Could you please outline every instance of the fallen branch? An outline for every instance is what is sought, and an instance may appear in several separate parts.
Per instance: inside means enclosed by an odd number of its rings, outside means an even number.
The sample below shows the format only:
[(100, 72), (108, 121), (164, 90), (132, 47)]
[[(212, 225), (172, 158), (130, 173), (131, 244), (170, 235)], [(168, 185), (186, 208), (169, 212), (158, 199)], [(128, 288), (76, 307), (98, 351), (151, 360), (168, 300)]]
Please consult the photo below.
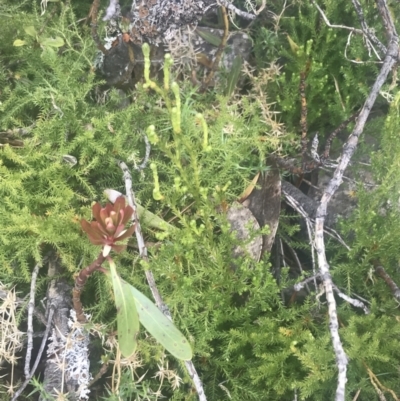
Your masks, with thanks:
[[(133, 208), (134, 212), (132, 218), (132, 220), (135, 225), (135, 232), (139, 250), (139, 253), (142, 259), (147, 263), (149, 262), (147, 249), (142, 233), (137, 211), (137, 206), (134, 193), (132, 189), (132, 179), (131, 174), (126, 164), (122, 161), (118, 163), (123, 173), (123, 177), (125, 182), (126, 195), (128, 200), (128, 204)], [(145, 271), (146, 278), (153, 296), (156, 302), (157, 306), (168, 319), (172, 321), (172, 316), (168, 307), (164, 302), (160, 293), (156, 285), (154, 277), (151, 270), (147, 269)], [(200, 401), (207, 401), (201, 380), (192, 361), (185, 361), (186, 369), (194, 384)]]
[[(354, 128), (345, 145), (339, 162), (333, 176), (323, 194), (317, 211), (315, 227), (315, 242), (318, 258), (318, 265), (325, 289), (328, 304), (329, 318), (330, 323), (329, 326), (338, 369), (338, 383), (336, 391), (336, 401), (345, 401), (345, 386), (347, 379), (347, 369), (348, 359), (342, 344), (339, 333), (339, 327), (336, 308), (336, 303), (333, 292), (333, 284), (329, 269), (329, 265), (326, 257), (324, 239), (324, 223), (327, 212), (327, 206), (332, 197), (342, 182), (344, 172), (350, 161), (355, 151), (359, 138), (363, 131), (365, 124), (381, 88), (386, 80), (388, 75), (392, 68), (399, 61), (399, 50), (398, 37), (393, 28), (388, 48), (383, 64), (376, 80), (369, 94), (359, 115)], [(387, 6), (384, 0), (377, 0), (381, 7), (386, 8)], [(394, 27), (393, 22), (391, 20), (387, 23)], [(389, 13), (387, 13), (387, 18), (391, 18)]]

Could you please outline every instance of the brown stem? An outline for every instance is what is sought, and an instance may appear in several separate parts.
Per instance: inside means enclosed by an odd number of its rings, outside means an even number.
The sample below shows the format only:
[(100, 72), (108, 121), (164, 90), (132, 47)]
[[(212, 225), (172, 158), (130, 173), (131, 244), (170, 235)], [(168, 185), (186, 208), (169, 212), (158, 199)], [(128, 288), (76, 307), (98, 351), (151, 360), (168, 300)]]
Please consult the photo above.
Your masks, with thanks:
[(86, 319), (83, 310), (83, 306), (80, 299), (81, 292), (87, 280), (93, 272), (101, 269), (101, 265), (106, 259), (101, 251), (97, 259), (84, 269), (80, 271), (77, 277), (76, 276), (74, 287), (72, 291), (72, 296), (73, 306), (75, 310), (77, 319), (81, 323), (85, 323)]
[(325, 148), (323, 155), (323, 159), (328, 159), (332, 142), (337, 135), (339, 133), (344, 129), (346, 128), (349, 123), (355, 120), (358, 116), (360, 112), (360, 110), (356, 112), (338, 126), (329, 136), (326, 143)]
[(379, 262), (379, 261), (375, 260), (374, 262), (373, 260), (373, 266), (374, 264), (376, 274), (383, 279), (390, 289), (394, 297), (399, 301), (400, 299), (400, 290), (396, 283), (394, 281), (389, 275), (384, 268)]

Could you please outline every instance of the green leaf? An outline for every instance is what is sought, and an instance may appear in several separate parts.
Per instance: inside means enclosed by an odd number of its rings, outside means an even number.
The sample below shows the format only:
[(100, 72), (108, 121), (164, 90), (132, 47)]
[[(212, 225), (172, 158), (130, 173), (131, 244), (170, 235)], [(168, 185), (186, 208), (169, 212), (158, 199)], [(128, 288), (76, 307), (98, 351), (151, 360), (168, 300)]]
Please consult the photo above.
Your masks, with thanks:
[(49, 47), (44, 47), (41, 54), (41, 58), (44, 58), (49, 60), (53, 59), (53, 61), (56, 57), (56, 53), (53, 48)]
[(23, 46), (27, 43), (23, 40), (17, 39), (13, 42), (13, 46), (18, 47)]
[(130, 286), (131, 291), (134, 297), (140, 321), (149, 333), (174, 356), (178, 359), (185, 360), (190, 360), (192, 357), (192, 350), (189, 343), (181, 332), (176, 327), (158, 308), (158, 307), (143, 294), (134, 287)]
[(29, 35), (33, 37), (36, 37), (37, 35), (37, 33), (34, 27), (35, 26), (28, 26), (24, 28), (25, 32)]
[(221, 43), (221, 37), (218, 36), (211, 33), (207, 31), (203, 31), (199, 28), (197, 28), (196, 31), (197, 34), (203, 39), (207, 42), (217, 47), (219, 47)]
[(64, 45), (64, 40), (60, 37), (56, 37), (54, 38), (45, 38), (40, 40), (40, 44), (43, 46), (47, 46), (54, 47), (58, 48)]
[(110, 260), (110, 272), (114, 293), (115, 300), (117, 311), (117, 318), (118, 338), (121, 354), (125, 357), (131, 356), (135, 351), (137, 344), (136, 337), (139, 331), (139, 323), (138, 314), (136, 308), (135, 299), (131, 291), (131, 286), (119, 277), (116, 271), (116, 267), (114, 262)]
[(242, 58), (239, 54), (234, 60), (232, 64), (232, 67), (227, 78), (227, 84), (224, 93), (226, 96), (230, 97), (233, 93), (235, 89), (239, 79), (242, 67), (243, 62)]

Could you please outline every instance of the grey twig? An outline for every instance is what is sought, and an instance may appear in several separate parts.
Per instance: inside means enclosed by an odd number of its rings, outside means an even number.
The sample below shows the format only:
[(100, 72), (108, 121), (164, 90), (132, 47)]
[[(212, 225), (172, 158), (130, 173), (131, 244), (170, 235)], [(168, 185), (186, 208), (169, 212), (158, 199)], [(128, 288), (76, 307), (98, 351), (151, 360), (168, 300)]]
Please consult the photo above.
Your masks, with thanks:
[[(348, 40), (348, 46), (350, 44), (350, 40), (353, 33), (361, 34), (365, 37), (366, 41), (366, 45), (370, 53), (371, 47), (380, 61), (380, 58), (373, 47), (371, 42), (373, 42), (378, 46), (382, 53), (382, 54), (386, 54), (386, 48), (379, 40), (365, 22), (361, 6), (357, 0), (352, 0), (355, 7), (361, 23), (363, 29), (362, 30), (342, 25), (331, 24), (323, 11), (315, 1), (311, 0), (311, 2), (317, 9), (323, 18), (326, 25), (331, 28), (344, 29), (350, 31), (350, 34)], [(358, 61), (356, 63), (364, 63)], [(346, 53), (345, 49), (345, 55), (347, 59)]]
[(313, 0), (311, 0), (311, 4), (313, 4), (317, 9), (321, 15), (324, 20), (325, 23), (328, 27), (333, 28), (343, 29), (360, 34), (363, 34), (363, 31), (359, 29), (353, 28), (355, 27), (350, 27), (342, 25), (331, 24), (323, 11), (317, 3)]
[(241, 10), (236, 7), (230, 2), (227, 0), (217, 0), (218, 4), (225, 7), (229, 10), (233, 12), (243, 18), (246, 19), (250, 20), (254, 20), (256, 17), (256, 15)]
[(317, 273), (317, 274), (307, 278), (300, 282), (295, 284), (293, 287), (296, 292), (298, 292), (305, 287), (312, 281), (315, 281), (319, 277), (319, 273)]
[(357, 307), (363, 309), (365, 314), (369, 314), (370, 312), (367, 306), (362, 302), (358, 300), (352, 298), (345, 294), (340, 291), (338, 287), (334, 284), (333, 285), (333, 289), (337, 294), (338, 296), (355, 307)]
[[(121, 161), (118, 163), (123, 173), (123, 177), (125, 182), (126, 194), (128, 200), (128, 204), (133, 208), (134, 212), (132, 220), (135, 224), (135, 232), (140, 255), (145, 262), (149, 262), (147, 250), (141, 230), (140, 222), (138, 217), (136, 201), (132, 187), (132, 177), (128, 167), (124, 162)], [(167, 318), (172, 321), (172, 317), (169, 308), (164, 302), (160, 293), (156, 285), (154, 277), (151, 270), (147, 269), (145, 271), (146, 278), (154, 298), (158, 307)], [(202, 383), (200, 378), (192, 361), (185, 361), (186, 369), (194, 384), (200, 401), (207, 401)]]
[(27, 328), (27, 348), (25, 361), (24, 372), (26, 378), (28, 378), (30, 373), (30, 365), (31, 357), (33, 346), (33, 313), (35, 305), (35, 299), (36, 281), (39, 270), (39, 264), (37, 264), (33, 270), (31, 279), (30, 296), (28, 307)]
[(54, 308), (52, 305), (50, 308), (46, 325), (46, 329), (44, 334), (43, 337), (40, 348), (37, 355), (35, 362), (29, 374), (24, 381), (21, 386), (16, 392), (11, 400), (11, 401), (15, 401), (21, 394), (29, 383), (35, 372), (39, 363), (45, 347), (52, 323), (54, 312)]
[(345, 145), (337, 167), (331, 180), (325, 190), (317, 210), (315, 228), (315, 242), (318, 258), (318, 263), (321, 276), (325, 289), (328, 306), (330, 326), (329, 326), (338, 369), (338, 380), (335, 401), (345, 401), (345, 386), (347, 379), (347, 369), (348, 359), (343, 347), (340, 337), (335, 298), (333, 292), (333, 284), (329, 269), (329, 265), (326, 256), (324, 240), (324, 223), (327, 212), (327, 207), (329, 202), (343, 180), (343, 174), (351, 159), (355, 151), (359, 138), (363, 131), (365, 124), (381, 88), (386, 80), (389, 73), (393, 67), (399, 60), (399, 40), (385, 2), (384, 0), (378, 0), (378, 6), (386, 9), (386, 18), (388, 18), (391, 31), (390, 39), (386, 55), (382, 67), (358, 117), (354, 128)]
[[(368, 307), (362, 302), (358, 300), (352, 298), (341, 292), (339, 288), (335, 285), (333, 283), (333, 288), (336, 293), (343, 299), (347, 302), (356, 307), (360, 308), (364, 310), (365, 314), (369, 314), (370, 313)], [(315, 280), (320, 277), (320, 273), (317, 273), (317, 274), (307, 278), (300, 282), (295, 284), (293, 287), (295, 291), (299, 291), (308, 285), (308, 283)], [(369, 301), (363, 300), (367, 303)], [(399, 293), (400, 295), (400, 291), (399, 289)]]
[(376, 36), (373, 31), (368, 26), (365, 20), (364, 15), (361, 4), (358, 0), (352, 0), (354, 7), (359, 18), (362, 29), (366, 37), (372, 42), (376, 44), (382, 53), (382, 54), (386, 54), (387, 52), (387, 48), (382, 43)]
[(139, 166), (135, 166), (135, 169), (139, 171), (143, 170), (146, 167), (149, 160), (151, 148), (151, 145), (148, 139), (147, 135), (144, 135), (144, 139), (146, 148), (145, 152), (145, 156), (142, 162)]
[(293, 197), (282, 187), (282, 191), (285, 196), (286, 200), (290, 206), (300, 214), (304, 219), (306, 223), (311, 248), (312, 264), (313, 273), (315, 289), (317, 285), (315, 277), (316, 275), (315, 263), (314, 244), (313, 240), (314, 234), (312, 223), (312, 221), (309, 215), (295, 198)]

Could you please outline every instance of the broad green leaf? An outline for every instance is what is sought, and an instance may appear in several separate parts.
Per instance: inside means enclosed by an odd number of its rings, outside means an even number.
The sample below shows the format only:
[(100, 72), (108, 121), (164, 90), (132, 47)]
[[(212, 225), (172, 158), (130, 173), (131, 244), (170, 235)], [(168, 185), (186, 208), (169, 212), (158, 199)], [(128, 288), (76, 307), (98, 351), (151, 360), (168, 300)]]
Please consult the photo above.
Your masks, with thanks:
[(211, 33), (207, 31), (204, 31), (199, 28), (197, 28), (196, 31), (197, 34), (203, 39), (214, 46), (219, 47), (221, 43), (221, 37), (218, 36)]
[(242, 58), (239, 54), (234, 60), (232, 64), (232, 67), (227, 78), (227, 85), (225, 89), (225, 95), (230, 97), (233, 93), (235, 89), (239, 79), (242, 67), (243, 61), (242, 63)]
[(51, 47), (44, 47), (42, 51), (41, 56), (42, 58), (53, 59), (53, 60), (57, 57), (56, 54), (55, 50)]
[[(176, 227), (168, 223), (153, 213), (148, 211), (139, 204), (137, 204), (138, 214), (139, 219), (141, 223), (149, 227), (165, 231), (172, 231), (177, 229)], [(122, 193), (112, 189), (106, 189), (104, 192), (107, 197), (110, 201), (110, 202), (114, 203), (115, 201)]]
[(64, 40), (60, 37), (56, 37), (54, 38), (45, 38), (40, 40), (40, 44), (43, 46), (47, 46), (54, 47), (58, 48), (64, 45)]
[(24, 28), (25, 32), (29, 35), (33, 37), (36, 37), (37, 33), (34, 27), (35, 26), (28, 26)]
[(23, 46), (27, 43), (23, 40), (17, 39), (13, 42), (13, 46), (18, 47)]
[(121, 354), (125, 357), (131, 356), (135, 351), (137, 344), (136, 337), (139, 331), (139, 325), (138, 312), (137, 314), (135, 299), (130, 289), (130, 285), (120, 278), (116, 271), (116, 267), (114, 262), (110, 260), (110, 274), (113, 287), (115, 300), (117, 311), (117, 318), (118, 338)]
[(190, 345), (184, 336), (176, 327), (158, 308), (158, 307), (143, 294), (134, 287), (130, 286), (131, 291), (134, 297), (140, 321), (149, 333), (174, 356), (178, 359), (185, 360), (190, 360), (192, 357), (192, 350)]

